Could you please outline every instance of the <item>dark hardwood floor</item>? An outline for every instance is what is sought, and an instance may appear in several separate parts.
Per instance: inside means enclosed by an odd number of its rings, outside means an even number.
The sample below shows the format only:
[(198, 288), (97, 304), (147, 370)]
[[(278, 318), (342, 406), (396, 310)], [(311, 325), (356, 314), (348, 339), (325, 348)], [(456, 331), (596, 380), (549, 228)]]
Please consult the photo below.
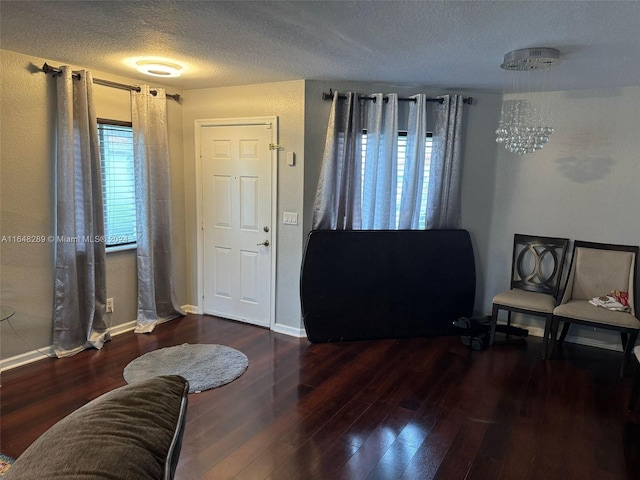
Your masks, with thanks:
[(217, 343), (237, 348), (248, 356), (250, 363), (246, 373), (230, 385), (190, 396), (186, 429), (176, 479), (385, 479), (640, 479), (640, 412), (626, 412), (632, 378), (619, 379), (620, 353), (569, 344), (550, 361), (540, 361), (541, 339), (531, 337), (482, 352), (471, 351), (455, 337), (316, 344), (247, 325), (207, 316), (190, 315), (157, 327), (153, 334), (139, 335), (128, 333), (115, 337), (99, 351), (89, 350), (67, 359), (47, 359), (2, 373), (0, 393), (0, 452), (17, 457), (46, 429), (75, 409), (103, 393), (124, 384), (121, 371), (130, 360), (153, 349), (184, 343)]

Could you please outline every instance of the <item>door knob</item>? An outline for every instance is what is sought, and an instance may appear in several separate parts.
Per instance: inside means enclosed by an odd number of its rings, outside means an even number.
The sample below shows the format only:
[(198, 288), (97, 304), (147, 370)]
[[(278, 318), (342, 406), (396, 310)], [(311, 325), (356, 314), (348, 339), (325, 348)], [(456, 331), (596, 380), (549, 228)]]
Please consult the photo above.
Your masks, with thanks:
[(263, 242), (256, 244), (259, 246), (269, 246), (270, 243), (269, 240), (265, 239)]

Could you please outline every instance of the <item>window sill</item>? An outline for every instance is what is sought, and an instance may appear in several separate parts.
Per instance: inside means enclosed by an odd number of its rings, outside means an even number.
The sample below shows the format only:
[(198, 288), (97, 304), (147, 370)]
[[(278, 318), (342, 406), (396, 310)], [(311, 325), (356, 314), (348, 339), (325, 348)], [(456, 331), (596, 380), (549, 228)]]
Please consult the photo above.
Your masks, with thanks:
[(106, 250), (107, 255), (108, 253), (117, 252), (131, 250), (135, 250), (138, 246), (134, 243), (135, 244), (117, 245), (111, 246), (107, 246), (105, 250)]

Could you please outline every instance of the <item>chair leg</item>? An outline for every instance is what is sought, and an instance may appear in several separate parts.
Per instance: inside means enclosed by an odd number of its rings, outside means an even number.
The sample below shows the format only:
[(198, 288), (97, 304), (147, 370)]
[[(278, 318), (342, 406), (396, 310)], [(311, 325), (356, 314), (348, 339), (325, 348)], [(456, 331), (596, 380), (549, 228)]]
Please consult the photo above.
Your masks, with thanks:
[(560, 318), (556, 317), (552, 315), (551, 320), (551, 330), (549, 340), (549, 344), (547, 352), (547, 358), (551, 358), (553, 355), (556, 347), (558, 331), (560, 322)]
[(544, 320), (544, 337), (542, 340), (542, 359), (545, 360), (549, 357), (549, 337), (551, 337), (551, 325), (553, 322), (553, 314), (548, 314), (550, 315), (545, 315)]
[(489, 346), (492, 346), (494, 343), (497, 324), (497, 318), (499, 309), (499, 305), (493, 304), (491, 322), (491, 328), (490, 333)]
[(563, 343), (566, 337), (570, 327), (571, 323), (565, 320), (563, 326), (562, 331), (560, 337), (557, 342), (561, 345)]
[(633, 411), (640, 397), (640, 369), (636, 369), (636, 372), (631, 392), (628, 408), (629, 411)]
[(628, 333), (626, 332), (620, 332), (621, 339), (623, 351), (626, 347), (628, 340)]
[(628, 339), (625, 346), (624, 351), (624, 355), (621, 367), (620, 374), (621, 377), (624, 377), (625, 371), (635, 345), (636, 341), (638, 337), (638, 330), (634, 330), (628, 334)]

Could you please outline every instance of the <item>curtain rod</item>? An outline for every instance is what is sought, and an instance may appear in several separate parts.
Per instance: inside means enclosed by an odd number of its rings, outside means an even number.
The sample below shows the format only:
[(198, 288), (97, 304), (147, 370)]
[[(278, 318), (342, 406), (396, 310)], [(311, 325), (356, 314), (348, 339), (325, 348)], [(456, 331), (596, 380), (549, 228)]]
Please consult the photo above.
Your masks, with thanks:
[[(323, 92), (322, 95), (322, 99), (326, 101), (328, 100), (332, 100), (333, 96), (333, 92), (331, 88), (329, 93)], [(357, 100), (374, 100), (375, 102), (375, 97), (366, 95), (359, 95)], [(434, 102), (443, 103), (445, 99), (433, 98), (426, 98), (426, 102)], [(463, 104), (473, 105), (473, 97), (468, 97), (463, 99)], [(397, 101), (410, 101), (414, 102), (417, 100), (414, 98), (407, 98), (399, 97)], [(346, 99), (346, 95), (341, 94), (337, 95), (340, 100)], [(388, 97), (384, 97), (385, 102), (388, 102)]]
[[(126, 90), (140, 92), (140, 87), (129, 85), (119, 83), (101, 79), (93, 78), (93, 83), (104, 86)], [(47, 74), (52, 73), (54, 77), (58, 75), (62, 72), (60, 68), (56, 68), (44, 63), (41, 71)], [(166, 98), (167, 97), (179, 102), (181, 98), (179, 94), (166, 94)], [(76, 72), (73, 72), (73, 77), (80, 78), (80, 74)], [(158, 92), (155, 90), (150, 90), (150, 93), (155, 96)]]

